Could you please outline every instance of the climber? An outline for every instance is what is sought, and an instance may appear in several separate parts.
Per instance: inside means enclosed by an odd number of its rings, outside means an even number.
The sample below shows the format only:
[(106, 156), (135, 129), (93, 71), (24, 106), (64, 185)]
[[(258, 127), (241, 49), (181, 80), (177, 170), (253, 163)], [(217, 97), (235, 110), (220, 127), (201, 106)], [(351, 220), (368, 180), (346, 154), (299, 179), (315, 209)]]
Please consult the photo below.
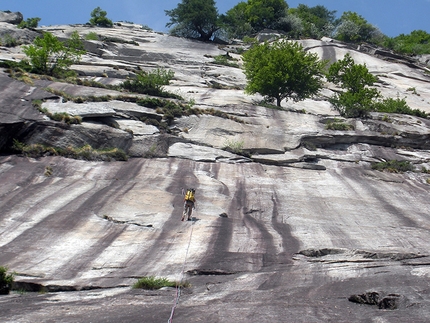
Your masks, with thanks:
[(192, 210), (193, 209), (195, 209), (195, 205), (196, 201), (195, 196), (195, 189), (193, 188), (188, 188), (185, 194), (184, 201), (184, 209), (181, 221), (184, 221), (186, 217), (188, 221), (191, 221), (192, 217), (191, 218)]

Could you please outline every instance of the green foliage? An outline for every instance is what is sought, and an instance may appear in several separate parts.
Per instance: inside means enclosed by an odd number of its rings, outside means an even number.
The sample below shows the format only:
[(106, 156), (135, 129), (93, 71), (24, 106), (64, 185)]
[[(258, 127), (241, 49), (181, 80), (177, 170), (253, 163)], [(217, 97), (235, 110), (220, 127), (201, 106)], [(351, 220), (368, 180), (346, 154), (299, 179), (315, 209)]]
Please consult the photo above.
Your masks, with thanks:
[(241, 155), (242, 153), (243, 155), (243, 149), (244, 141), (242, 140), (238, 141), (232, 140), (226, 140), (224, 144), (224, 145), (223, 149), (230, 152)]
[(220, 65), (221, 65), (238, 68), (239, 67), (238, 63), (236, 63), (237, 60), (232, 57), (227, 53), (226, 55), (219, 55), (214, 57), (214, 63)]
[(166, 70), (161, 68), (157, 68), (157, 69), (151, 72), (140, 71), (136, 76), (136, 78), (131, 80), (127, 80), (121, 84), (121, 88), (122, 87), (130, 91), (138, 93), (151, 95), (156, 96), (162, 96), (166, 97), (166, 94), (163, 89), (163, 86), (169, 84), (171, 79), (174, 77), (174, 72), (170, 70)]
[(248, 0), (247, 5), (245, 12), (247, 21), (252, 27), (255, 32), (261, 31), (266, 28), (274, 28), (280, 18), (285, 16), (288, 7), (287, 3), (283, 0)]
[(343, 13), (340, 19), (340, 22), (335, 32), (334, 37), (336, 39), (347, 42), (372, 42), (372, 39), (380, 37), (381, 33), (377, 28), (372, 25), (368, 23), (366, 19), (354, 12), (348, 11)]
[(4, 266), (0, 266), (0, 295), (5, 295), (9, 294), (10, 289), (11, 291), (13, 280), (14, 282), (14, 275), (13, 273), (7, 274), (8, 268)]
[(69, 124), (79, 124), (82, 122), (82, 118), (79, 116), (71, 116), (67, 113), (65, 112), (61, 112), (63, 113), (53, 113), (55, 114), (48, 113), (47, 115), (53, 120), (66, 123)]
[(292, 39), (299, 39), (303, 37), (305, 28), (304, 23), (301, 18), (294, 14), (287, 14), (286, 16), (280, 19), (278, 25), (277, 29), (287, 32), (288, 37)]
[(290, 31), (290, 34), (294, 34), (297, 38), (298, 36), (319, 39), (324, 36), (330, 36), (333, 31), (335, 27), (336, 21), (335, 17), (336, 11), (330, 11), (322, 5), (318, 5), (314, 7), (309, 7), (303, 4), (299, 4), (297, 8), (291, 8), (288, 10), (288, 14), (297, 17), (300, 21), (300, 25), (296, 24), (296, 25), (291, 24), (290, 29), (284, 31)]
[(326, 124), (325, 129), (327, 130), (346, 131), (354, 130), (354, 126), (353, 126), (338, 119), (333, 119), (335, 120), (329, 120)]
[(317, 146), (313, 142), (309, 141), (305, 141), (301, 142), (301, 145), (305, 148), (311, 151), (315, 151), (317, 150)]
[(29, 157), (35, 158), (39, 157), (52, 155), (57, 156), (62, 156), (68, 158), (92, 161), (125, 161), (129, 158), (124, 151), (118, 148), (93, 149), (89, 144), (82, 147), (69, 147), (65, 148), (55, 147), (50, 147), (39, 144), (35, 144), (27, 145), (14, 139), (13, 149)]
[(171, 281), (166, 278), (162, 277), (148, 276), (147, 277), (143, 277), (139, 279), (138, 280), (133, 286), (133, 288), (137, 289), (141, 289), (154, 290), (159, 289), (163, 287), (174, 287), (178, 286), (183, 287), (188, 287), (190, 283), (184, 283), (182, 284), (177, 282)]
[(42, 18), (36, 17), (32, 18), (28, 18), (25, 22), (24, 20), (19, 23), (17, 27), (22, 29), (25, 28), (37, 28), (38, 26), (38, 24), (41, 19)]
[(344, 58), (332, 64), (329, 69), (327, 76), (328, 81), (337, 84), (346, 91), (334, 95), (329, 101), (340, 114), (345, 117), (367, 117), (369, 113), (374, 110), (374, 100), (379, 97), (379, 92), (373, 88), (368, 88), (377, 81), (377, 78), (370, 73), (365, 65), (356, 64), (350, 55), (346, 54)]
[(382, 171), (386, 170), (385, 171), (393, 173), (401, 173), (409, 171), (413, 171), (414, 169), (413, 165), (408, 161), (388, 160), (390, 161), (376, 163), (372, 164), (372, 169)]
[(414, 94), (419, 96), (421, 94), (418, 94), (415, 87), (411, 87), (407, 89), (406, 90), (406, 91), (410, 91)]
[(220, 16), (220, 21), (223, 28), (226, 32), (229, 38), (239, 38), (241, 39), (253, 33), (253, 28), (247, 18), (246, 11), (248, 4), (244, 2), (239, 2), (236, 6), (226, 12), (226, 14)]
[(35, 100), (33, 101), (32, 102), (33, 106), (37, 108), (40, 112), (45, 114), (47, 116), (52, 120), (53, 120), (66, 123), (70, 125), (71, 124), (81, 124), (83, 119), (79, 116), (71, 116), (67, 113), (65, 112), (59, 113), (55, 113), (53, 114), (46, 109), (42, 108), (42, 101), (40, 100)]
[(144, 30), (150, 31), (154, 30), (152, 28), (145, 24), (143, 24), (141, 28)]
[(227, 33), (228, 37), (233, 38), (242, 38), (267, 28), (275, 29), (278, 28), (279, 22), (286, 14), (288, 7), (287, 3), (283, 0), (249, 0), (246, 2), (240, 2), (231, 9), (227, 11), (225, 15), (220, 15), (220, 21), (223, 28)]
[(250, 94), (259, 93), (266, 97), (267, 101), (275, 99), (279, 107), (282, 100), (290, 98), (295, 102), (303, 100), (319, 92), (322, 86), (322, 80), (323, 70), (326, 64), (326, 61), (319, 61), (317, 54), (308, 53), (304, 51), (302, 46), (296, 42), (290, 42), (283, 40), (271, 44), (267, 43), (254, 46), (243, 55), (245, 74), (248, 81), (245, 91)]
[(105, 42), (119, 43), (126, 44), (130, 44), (134, 45), (139, 46), (139, 45), (140, 44), (135, 41), (130, 41), (122, 38), (114, 37), (106, 37), (104, 36), (99, 39)]
[(113, 22), (109, 19), (107, 17), (107, 12), (103, 10), (99, 7), (97, 7), (90, 13), (91, 17), (89, 21), (90, 24), (94, 26), (105, 27), (111, 27), (113, 26)]
[(156, 109), (156, 112), (163, 115), (164, 122), (160, 122), (159, 120), (147, 119), (141, 120), (147, 123), (157, 126), (161, 130), (168, 131), (167, 126), (173, 122), (174, 118), (178, 118), (184, 116), (188, 116), (194, 114), (198, 115), (203, 112), (198, 109), (192, 108), (191, 105), (176, 103), (172, 101), (163, 99), (153, 98), (146, 98), (144, 99), (139, 99), (136, 103), (140, 105), (149, 108)]
[(340, 115), (347, 118), (367, 118), (370, 112), (374, 111), (374, 100), (376, 92), (373, 91), (373, 89), (363, 89), (365, 90), (356, 93), (348, 92), (343, 92), (335, 95), (328, 100), (333, 106), (335, 110), (339, 111)]
[(428, 117), (427, 113), (417, 109), (411, 109), (404, 99), (396, 98), (385, 98), (378, 100), (381, 94), (374, 88), (370, 88), (378, 79), (368, 71), (365, 65), (356, 64), (350, 55), (346, 54), (344, 58), (335, 63), (330, 66), (327, 76), (327, 80), (341, 86), (345, 91), (334, 95), (328, 100), (342, 116), (352, 118), (356, 117), (363, 118), (367, 117), (371, 111), (412, 115), (424, 118)]
[(20, 43), (17, 39), (13, 37), (9, 34), (5, 34), (3, 39), (0, 39), (0, 45), (7, 47), (15, 47), (19, 45), (20, 45)]
[(70, 66), (80, 60), (81, 55), (85, 53), (82, 42), (79, 37), (78, 33), (76, 31), (72, 33), (70, 38), (63, 43), (52, 34), (48, 32), (44, 33), (43, 37), (37, 37), (35, 40), (33, 45), (25, 46), (23, 48), (24, 53), (29, 57), (33, 72), (40, 74), (62, 77), (66, 75)]
[(409, 35), (402, 34), (396, 37), (387, 39), (383, 44), (385, 46), (399, 53), (406, 54), (418, 55), (425, 54), (430, 54), (430, 34), (423, 30), (413, 30)]
[(97, 40), (95, 41), (99, 40), (99, 38), (98, 34), (94, 32), (91, 32), (86, 35), (85, 36), (85, 40)]
[(0, 59), (0, 67), (5, 68), (6, 68), (10, 76), (16, 79), (27, 77), (27, 72), (30, 72), (32, 69), (32, 67), (26, 59), (17, 62), (15, 61), (1, 61)]
[(172, 101), (164, 99), (154, 98), (141, 98), (136, 101), (136, 103), (142, 106), (156, 110), (156, 113), (162, 114), (162, 121), (157, 119), (151, 118), (143, 118), (142, 121), (148, 124), (154, 125), (164, 132), (170, 132), (168, 126), (172, 124), (174, 118), (179, 118), (185, 116), (195, 115), (206, 114), (218, 117), (232, 120), (239, 123), (244, 123), (241, 119), (237, 118), (226, 113), (212, 108), (203, 110), (193, 107), (194, 103), (192, 99), (188, 104), (180, 103), (176, 103)]
[(273, 100), (270, 100), (264, 99), (257, 103), (260, 106), (270, 109), (278, 110), (282, 110), (282, 107), (276, 106), (278, 105), (273, 104)]
[(370, 73), (365, 65), (361, 64), (356, 64), (350, 54), (347, 53), (342, 60), (340, 60), (330, 66), (328, 76), (328, 81), (338, 84), (343, 88), (351, 92), (356, 93), (362, 91), (366, 86), (370, 86), (374, 84), (378, 79)]
[(397, 99), (390, 98), (386, 98), (375, 103), (375, 111), (379, 112), (394, 113), (402, 114), (411, 115), (424, 118), (427, 118), (428, 114), (418, 109), (411, 109), (406, 103), (405, 99), (395, 98)]
[(218, 11), (215, 5), (215, 0), (182, 0), (175, 9), (169, 10), (165, 10), (166, 15), (170, 16), (170, 20), (165, 26), (171, 28), (169, 27), (175, 26), (170, 31), (173, 35), (191, 38), (197, 38), (204, 41), (209, 41), (219, 29), (218, 24)]

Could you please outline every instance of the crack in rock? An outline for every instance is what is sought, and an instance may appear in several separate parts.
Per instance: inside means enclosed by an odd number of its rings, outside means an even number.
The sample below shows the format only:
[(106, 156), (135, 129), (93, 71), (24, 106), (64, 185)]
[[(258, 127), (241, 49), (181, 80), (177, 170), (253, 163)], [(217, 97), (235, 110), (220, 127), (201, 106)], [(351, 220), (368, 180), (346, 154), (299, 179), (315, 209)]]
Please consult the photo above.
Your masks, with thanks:
[(238, 272), (230, 272), (222, 270), (216, 270), (218, 269), (213, 270), (199, 269), (195, 269), (187, 271), (188, 274), (197, 276), (198, 275), (203, 275), (201, 276), (208, 275), (233, 275), (237, 273)]
[(372, 291), (373, 292), (367, 292), (362, 294), (358, 294), (352, 295), (348, 298), (349, 301), (360, 304), (373, 305), (377, 305), (379, 309), (385, 309), (394, 310), (399, 308), (401, 302), (401, 296), (398, 294), (389, 294), (383, 297), (381, 293)]
[(352, 262), (370, 262), (376, 260), (384, 260), (403, 261), (412, 259), (416, 259), (428, 257), (428, 255), (419, 254), (413, 253), (400, 253), (391, 252), (387, 253), (381, 252), (371, 252), (360, 250), (353, 250), (343, 249), (329, 248), (315, 249), (311, 248), (311, 249), (302, 250), (297, 253), (310, 258), (319, 258), (331, 255), (343, 255), (350, 258), (358, 256), (362, 258), (358, 259), (333, 259), (326, 261), (331, 263)]
[(110, 222), (116, 223), (118, 224), (122, 224), (133, 225), (141, 227), (146, 227), (150, 228), (154, 226), (151, 224), (145, 225), (147, 224), (142, 224), (134, 222), (129, 221), (125, 221), (117, 220), (109, 216), (105, 215), (104, 214), (101, 218)]

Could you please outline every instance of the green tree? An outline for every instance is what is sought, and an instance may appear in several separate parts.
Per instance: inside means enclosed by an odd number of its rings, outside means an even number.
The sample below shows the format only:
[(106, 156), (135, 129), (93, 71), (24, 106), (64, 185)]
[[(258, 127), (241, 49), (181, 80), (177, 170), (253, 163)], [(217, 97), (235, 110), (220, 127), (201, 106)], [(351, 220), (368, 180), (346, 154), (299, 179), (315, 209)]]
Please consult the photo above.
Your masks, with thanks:
[(170, 34), (191, 38), (197, 38), (204, 41), (209, 41), (220, 28), (218, 25), (218, 20), (219, 16), (214, 0), (182, 0), (175, 9), (169, 10), (165, 10), (166, 15), (170, 17), (170, 22), (166, 23), (166, 27), (173, 27)]
[(227, 11), (225, 15), (221, 15), (220, 20), (222, 21), (223, 27), (227, 32), (230, 37), (238, 37), (242, 38), (243, 36), (258, 32), (266, 28), (277, 29), (286, 15), (288, 7), (287, 3), (283, 0), (249, 0), (246, 2), (240, 2), (231, 9)]
[[(297, 16), (301, 21), (302, 28), (301, 29), (301, 36), (315, 38), (320, 38), (323, 36), (329, 36), (333, 31), (335, 27), (336, 23), (335, 15), (337, 11), (330, 11), (322, 5), (311, 7), (303, 4), (299, 4), (298, 8), (290, 8), (287, 14)], [(295, 32), (293, 29), (293, 33)]]
[(349, 117), (367, 117), (369, 112), (375, 109), (375, 101), (380, 95), (378, 91), (374, 88), (370, 88), (378, 79), (370, 73), (365, 65), (360, 64), (356, 64), (350, 54), (346, 54), (344, 58), (332, 64), (329, 69), (327, 76), (328, 81), (338, 85), (346, 91), (335, 94), (329, 101), (342, 116)]
[(91, 13), (91, 17), (93, 18), (90, 18), (89, 23), (94, 26), (105, 27), (111, 27), (114, 25), (113, 24), (112, 20), (108, 19), (107, 16), (107, 12), (103, 10), (99, 7), (96, 7)]
[(340, 22), (334, 34), (334, 37), (339, 40), (347, 42), (372, 42), (372, 39), (382, 37), (382, 33), (378, 29), (372, 25), (368, 23), (366, 19), (354, 12), (349, 11), (343, 13), (340, 19)]
[(387, 39), (384, 45), (389, 48), (399, 53), (406, 54), (418, 55), (425, 54), (430, 54), (430, 34), (423, 30), (415, 30), (408, 34), (401, 34), (398, 36), (393, 38)]
[(85, 53), (82, 42), (79, 37), (78, 33), (74, 31), (69, 39), (63, 43), (59, 39), (49, 32), (44, 33), (43, 37), (37, 37), (32, 45), (24, 46), (22, 51), (29, 57), (31, 66), (34, 73), (56, 76), (63, 76), (71, 65), (80, 60), (81, 55)]
[(37, 28), (38, 26), (38, 24), (41, 19), (42, 18), (36, 17), (32, 18), (27, 18), (27, 19), (25, 22), (24, 20), (19, 23), (17, 27), (22, 29), (25, 28)]
[(288, 7), (287, 3), (283, 0), (248, 0), (248, 4), (246, 9), (246, 13), (248, 21), (256, 32), (257, 32), (266, 28), (274, 28), (280, 19), (285, 16)]
[(317, 54), (307, 53), (299, 43), (282, 40), (271, 44), (267, 43), (255, 45), (243, 55), (245, 74), (248, 81), (245, 91), (250, 94), (259, 93), (266, 97), (266, 99), (272, 100), (276, 99), (277, 106), (281, 106), (281, 100), (290, 98), (296, 102), (303, 100), (319, 92), (322, 86), (322, 80), (323, 72), (326, 62), (319, 60)]
[(238, 4), (231, 9), (227, 11), (225, 15), (220, 15), (220, 21), (222, 25), (222, 28), (226, 31), (229, 38), (242, 38), (253, 33), (253, 29), (250, 22), (248, 21), (246, 11), (247, 7), (247, 3), (243, 2), (239, 2)]

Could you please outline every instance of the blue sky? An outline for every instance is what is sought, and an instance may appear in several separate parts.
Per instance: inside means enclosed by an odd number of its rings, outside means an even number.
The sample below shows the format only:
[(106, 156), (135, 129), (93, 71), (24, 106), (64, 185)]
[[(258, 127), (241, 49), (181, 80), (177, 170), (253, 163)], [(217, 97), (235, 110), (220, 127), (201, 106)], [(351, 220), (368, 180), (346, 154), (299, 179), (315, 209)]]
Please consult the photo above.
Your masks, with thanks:
[[(145, 24), (157, 31), (167, 31), (165, 25), (169, 20), (164, 11), (175, 8), (182, 0), (86, 0), (82, 1), (72, 0), (0, 0), (0, 10), (20, 11), (24, 15), (24, 19), (35, 17), (41, 17), (40, 25), (78, 24), (89, 22), (90, 14), (93, 9), (99, 6), (106, 11), (108, 18), (114, 21), (129, 21), (140, 24)], [(402, 34), (408, 34), (412, 31), (420, 29), (430, 33), (430, 0), (287, 0), (289, 7), (297, 7), (299, 3), (311, 6), (322, 5), (331, 11), (336, 10), (339, 17), (344, 11), (353, 11), (364, 17), (368, 22), (377, 27), (385, 34), (392, 37)], [(215, 2), (219, 13), (224, 13), (236, 5), (240, 0), (219, 0)]]

